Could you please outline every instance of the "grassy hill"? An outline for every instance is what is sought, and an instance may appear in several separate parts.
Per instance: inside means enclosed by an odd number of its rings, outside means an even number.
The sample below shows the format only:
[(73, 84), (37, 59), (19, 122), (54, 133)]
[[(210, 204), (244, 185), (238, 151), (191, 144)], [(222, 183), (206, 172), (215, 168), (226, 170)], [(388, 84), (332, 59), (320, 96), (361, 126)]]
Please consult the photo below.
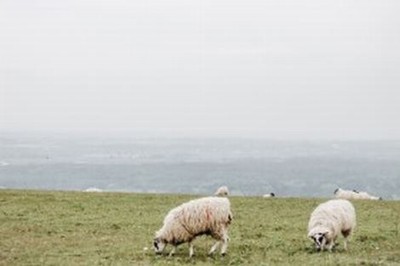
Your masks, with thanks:
[(354, 201), (357, 213), (358, 226), (349, 245), (349, 251), (343, 251), (342, 238), (339, 239), (340, 244), (334, 252), (315, 252), (312, 243), (306, 237), (307, 233), (306, 229), (310, 213), (317, 205), (327, 199), (308, 199), (280, 198), (268, 199), (252, 197), (230, 197), (235, 220), (230, 227), (230, 243), (227, 256), (223, 257), (216, 253), (212, 258), (206, 255), (213, 242), (209, 237), (201, 237), (195, 241), (195, 257), (189, 260), (187, 244), (180, 246), (175, 257), (156, 256), (152, 249), (152, 241), (155, 231), (161, 227), (162, 221), (168, 210), (186, 201), (198, 197), (191, 195), (169, 195), (105, 193), (54, 192), (0, 190), (0, 265), (183, 265), (187, 264), (202, 265), (286, 265), (290, 264), (297, 265), (400, 265), (400, 201)]

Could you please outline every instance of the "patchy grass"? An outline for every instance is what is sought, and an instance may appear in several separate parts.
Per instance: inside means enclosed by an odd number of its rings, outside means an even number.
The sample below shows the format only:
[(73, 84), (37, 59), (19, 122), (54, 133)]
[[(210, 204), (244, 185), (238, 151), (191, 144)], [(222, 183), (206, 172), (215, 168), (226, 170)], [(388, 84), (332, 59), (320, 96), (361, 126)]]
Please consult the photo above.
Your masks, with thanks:
[(201, 237), (195, 241), (195, 257), (189, 260), (187, 245), (182, 244), (174, 257), (156, 256), (152, 249), (152, 241), (155, 231), (161, 227), (162, 221), (169, 209), (198, 196), (109, 193), (50, 192), (0, 190), (0, 265), (186, 265), (289, 265), (400, 265), (400, 201), (354, 201), (357, 213), (358, 226), (346, 252), (342, 250), (342, 244), (333, 252), (315, 252), (312, 243), (307, 238), (306, 229), (310, 213), (317, 205), (327, 199), (315, 199), (235, 197), (230, 198), (235, 219), (230, 228), (230, 243), (226, 257), (215, 254), (212, 258), (206, 255), (213, 242), (211, 238)]

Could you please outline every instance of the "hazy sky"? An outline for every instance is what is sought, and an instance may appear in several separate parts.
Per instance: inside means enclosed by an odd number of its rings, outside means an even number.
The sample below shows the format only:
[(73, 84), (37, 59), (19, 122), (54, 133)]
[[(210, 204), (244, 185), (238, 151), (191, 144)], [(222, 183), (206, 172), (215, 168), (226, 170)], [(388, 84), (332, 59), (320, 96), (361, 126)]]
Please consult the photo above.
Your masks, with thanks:
[(190, 1), (112, 0), (102, 1), (72, 0), (0, 0), (0, 129), (24, 129), (91, 130), (143, 130), (184, 134), (232, 135), (243, 136), (318, 138), (400, 138), (400, 1), (396, 0), (339, 0), (325, 1), (315, 0), (229, 1), (208, 0)]

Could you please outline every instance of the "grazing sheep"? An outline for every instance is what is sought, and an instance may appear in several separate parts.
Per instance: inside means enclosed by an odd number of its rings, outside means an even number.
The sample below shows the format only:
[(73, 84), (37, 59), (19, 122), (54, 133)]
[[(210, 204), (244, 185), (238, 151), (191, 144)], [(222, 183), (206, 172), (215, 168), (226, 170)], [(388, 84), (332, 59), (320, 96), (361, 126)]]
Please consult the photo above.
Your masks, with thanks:
[(84, 192), (102, 192), (104, 191), (98, 188), (92, 187), (85, 189)]
[(271, 193), (265, 194), (264, 193), (263, 198), (268, 198), (275, 197), (275, 195), (272, 191)]
[(344, 189), (339, 188), (334, 191), (334, 193), (335, 197), (339, 199), (349, 199), (347, 200), (356, 199), (375, 200), (383, 200), (381, 199), (383, 198), (370, 195), (366, 192), (360, 192), (356, 190), (351, 190), (353, 191), (348, 190), (344, 190)]
[(312, 212), (308, 226), (308, 237), (312, 239), (314, 242), (318, 251), (324, 250), (326, 246), (328, 250), (331, 251), (339, 234), (342, 233), (344, 240), (344, 249), (347, 250), (347, 237), (351, 235), (356, 225), (356, 215), (354, 207), (348, 200), (340, 199), (334, 199), (321, 204)]
[(227, 196), (229, 195), (229, 191), (227, 186), (222, 186), (218, 188), (214, 195), (217, 196)]
[(157, 254), (161, 254), (167, 244), (171, 244), (173, 247), (169, 255), (174, 255), (177, 245), (188, 242), (189, 246), (189, 256), (193, 257), (193, 241), (196, 237), (204, 234), (211, 236), (218, 241), (210, 249), (209, 254), (213, 254), (221, 242), (222, 243), (221, 254), (225, 255), (228, 244), (228, 226), (233, 218), (230, 208), (230, 203), (227, 198), (215, 197), (205, 197), (199, 199), (193, 200), (185, 203), (171, 210), (167, 215), (164, 220), (162, 228), (156, 232), (154, 240), (154, 247)]
[(346, 200), (355, 199), (357, 196), (358, 198), (358, 191), (354, 191), (346, 190), (339, 188), (337, 188), (334, 192), (335, 197), (339, 199), (348, 199)]
[(359, 196), (359, 199), (377, 200), (382, 200), (382, 197), (373, 196), (369, 194), (366, 192), (358, 192)]

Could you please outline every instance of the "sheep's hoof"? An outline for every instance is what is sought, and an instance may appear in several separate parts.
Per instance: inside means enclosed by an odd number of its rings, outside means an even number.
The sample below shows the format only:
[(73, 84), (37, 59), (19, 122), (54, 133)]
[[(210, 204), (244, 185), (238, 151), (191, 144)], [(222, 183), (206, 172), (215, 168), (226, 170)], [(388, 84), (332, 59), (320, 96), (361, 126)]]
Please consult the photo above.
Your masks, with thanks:
[(225, 257), (226, 253), (221, 253), (221, 256)]

